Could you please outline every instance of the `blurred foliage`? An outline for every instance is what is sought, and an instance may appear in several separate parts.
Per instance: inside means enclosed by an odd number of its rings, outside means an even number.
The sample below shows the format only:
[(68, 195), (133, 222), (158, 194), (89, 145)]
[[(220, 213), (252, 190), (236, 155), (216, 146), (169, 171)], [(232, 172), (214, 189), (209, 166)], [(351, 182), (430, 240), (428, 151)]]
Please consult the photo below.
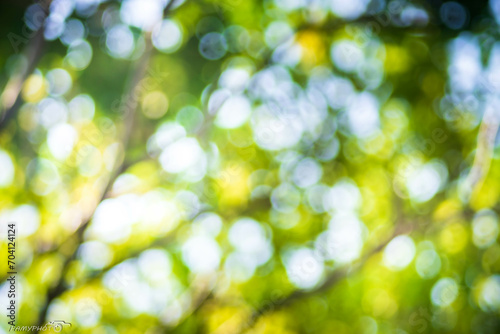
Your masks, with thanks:
[[(18, 325), (40, 325), (55, 319), (72, 323), (64, 332), (91, 333), (498, 333), (500, 329), (499, 159), (500, 49), (498, 29), (500, 1), (298, 0), (176, 0), (173, 4), (162, 0), (56, 0), (1, 2), (0, 77), (0, 222), (4, 233), (7, 223), (17, 222)], [(8, 285), (0, 285), (0, 297), (6, 306)], [(7, 258), (7, 237), (2, 238), (0, 251)], [(0, 333), (10, 330), (4, 317)]]

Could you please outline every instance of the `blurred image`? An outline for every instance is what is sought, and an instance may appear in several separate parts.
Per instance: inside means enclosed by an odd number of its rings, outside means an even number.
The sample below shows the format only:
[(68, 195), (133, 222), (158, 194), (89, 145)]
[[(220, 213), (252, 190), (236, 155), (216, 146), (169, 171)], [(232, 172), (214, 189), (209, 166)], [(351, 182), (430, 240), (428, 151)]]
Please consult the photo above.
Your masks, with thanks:
[(356, 0), (3, 0), (0, 5), (0, 303), (2, 310), (0, 333), (76, 333), (109, 334), (210, 333), (219, 334), (360, 334), (465, 333), (491, 334), (500, 333), (500, 1)]

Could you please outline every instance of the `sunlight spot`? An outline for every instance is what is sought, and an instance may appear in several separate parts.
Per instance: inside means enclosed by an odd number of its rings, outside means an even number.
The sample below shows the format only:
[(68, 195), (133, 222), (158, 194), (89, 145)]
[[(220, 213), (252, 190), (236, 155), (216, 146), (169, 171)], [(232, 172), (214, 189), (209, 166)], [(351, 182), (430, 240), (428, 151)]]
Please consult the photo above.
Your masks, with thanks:
[(70, 155), (77, 140), (78, 135), (75, 129), (71, 125), (67, 124), (59, 124), (49, 129), (47, 136), (47, 142), (49, 149), (51, 153), (56, 159), (61, 160), (65, 160)]
[(196, 233), (205, 234), (208, 236), (215, 238), (219, 234), (221, 230), (223, 225), (222, 220), (218, 214), (211, 212), (207, 212), (201, 214), (197, 216), (193, 222), (193, 229)]
[(248, 71), (240, 68), (229, 68), (222, 73), (219, 81), (219, 85), (223, 88), (230, 90), (234, 92), (240, 92), (244, 90), (247, 86), (250, 79), (250, 75)]
[(228, 237), (231, 244), (240, 252), (244, 254), (250, 255), (257, 265), (261, 265), (268, 261), (273, 252), (272, 246), (266, 236), (265, 230), (262, 227), (258, 222), (250, 218), (241, 218), (231, 226)]
[(79, 256), (83, 262), (93, 269), (101, 269), (108, 265), (111, 262), (113, 255), (112, 251), (109, 246), (101, 242), (97, 241), (88, 241), (81, 245), (78, 251)]
[(33, 31), (37, 31), (43, 25), (44, 21), (46, 9), (46, 8), (43, 7), (41, 3), (33, 3), (26, 9), (24, 17), (24, 23), (25, 21), (27, 27)]
[(15, 173), (15, 167), (13, 162), (9, 154), (5, 151), (0, 149), (0, 188), (3, 188), (7, 187), (11, 185), (14, 179)]
[(93, 298), (82, 298), (76, 302), (75, 309), (75, 318), (79, 325), (84, 328), (90, 328), (95, 326), (100, 322), (102, 312), (101, 307)]
[(91, 96), (84, 94), (80, 94), (75, 97), (70, 101), (69, 106), (69, 112), (70, 120), (74, 122), (88, 123), (94, 118), (95, 110), (95, 105), (94, 101)]
[(304, 126), (302, 121), (295, 112), (296, 110), (282, 107), (276, 104), (260, 105), (252, 114), (252, 126), (254, 139), (258, 146), (268, 150), (279, 150), (295, 146), (300, 140), (304, 130)]
[(384, 250), (383, 257), (383, 262), (385, 266), (391, 270), (395, 271), (399, 271), (407, 267), (412, 261), (415, 255), (416, 251), (415, 245), (413, 239), (408, 236), (404, 235), (400, 235), (391, 240)]
[(53, 69), (47, 73), (46, 78), (49, 84), (49, 90), (50, 94), (54, 96), (58, 96), (63, 95), (71, 89), (72, 85), (72, 79), (70, 75), (66, 70), (62, 69)]
[(11, 210), (5, 210), (1, 212), (0, 217), (0, 221), (4, 226), (8, 223), (13, 222), (17, 222), (17, 233), (22, 237), (27, 237), (31, 235), (37, 231), (41, 221), (41, 217), (39, 211), (34, 205), (25, 204), (17, 207)]
[(50, 14), (46, 19), (44, 23), (44, 31), (43, 31), (45, 39), (52, 41), (60, 37), (63, 32), (65, 28), (65, 18), (60, 15), (56, 13), (50, 13)]
[(127, 26), (123, 25), (116, 25), (107, 32), (106, 39), (106, 45), (111, 56), (117, 58), (127, 58), (131, 56), (134, 50), (135, 46), (134, 37), (132, 32)]
[(434, 305), (441, 307), (445, 307), (451, 305), (459, 295), (459, 289), (458, 285), (454, 279), (450, 278), (442, 278), (433, 285), (431, 292), (431, 300)]
[(306, 188), (311, 186), (317, 183), (321, 179), (322, 175), (322, 169), (321, 165), (314, 160), (310, 158), (305, 158), (298, 163), (295, 168), (293, 172), (293, 176), (292, 176), (294, 183), (298, 186), (302, 188)]
[(495, 274), (495, 275), (490, 276), (485, 280), (481, 286), (480, 290), (479, 301), (479, 305), (483, 311), (496, 311), (500, 310), (500, 275)]
[(426, 249), (419, 253), (416, 259), (415, 265), (418, 275), (424, 279), (429, 279), (434, 277), (438, 274), (441, 269), (441, 260), (438, 254), (435, 250), (431, 249)]
[(479, 248), (486, 248), (493, 244), (497, 240), (499, 233), (499, 227), (498, 220), (495, 213), (492, 211), (481, 211), (475, 215), (472, 225), (473, 235), (473, 241), (475, 245)]
[(292, 36), (293, 38), (294, 33), (292, 29), (288, 23), (280, 21), (275, 21), (268, 26), (265, 31), (265, 40), (267, 44), (270, 48), (275, 48), (281, 44), (288, 41)]
[[(62, 299), (57, 298), (51, 303), (48, 309), (48, 314), (47, 318), (52, 319), (64, 319), (68, 322), (72, 322), (73, 321), (73, 317), (70, 302), (66, 302), (61, 300)], [(6, 334), (5, 332), (1, 334)], [(2, 292), (1, 290), (0, 293)]]
[[(46, 94), (46, 86), (47, 84), (44, 77), (40, 74), (35, 72), (35, 73), (30, 75), (26, 80), (23, 86), (22, 95), (26, 102), (37, 102), (43, 98)], [(5, 98), (5, 96), (2, 97)]]
[(74, 8), (75, 5), (74, 0), (52, 0), (50, 4), (50, 13), (52, 14), (56, 14), (62, 17), (62, 18), (66, 18), (70, 16), (73, 12)]
[(312, 250), (307, 248), (299, 248), (285, 253), (284, 257), (284, 261), (289, 279), (294, 285), (300, 288), (305, 289), (311, 288), (317, 285), (323, 276), (324, 268), (323, 260), (317, 258)]
[(290, 41), (289, 42), (279, 45), (274, 51), (272, 56), (272, 60), (277, 63), (285, 65), (289, 67), (294, 67), (299, 63), (302, 58), (303, 52), (303, 47), (298, 43)]
[(238, 282), (245, 282), (249, 280), (254, 275), (255, 271), (257, 265), (251, 255), (244, 253), (234, 252), (229, 254), (225, 262), (224, 266), (231, 279)]
[(490, 0), (489, 3), (491, 10), (497, 23), (500, 23), (500, 0)]
[(348, 40), (335, 41), (331, 48), (331, 55), (332, 63), (338, 68), (343, 71), (348, 72), (353, 72), (357, 70), (359, 66), (364, 62), (364, 56), (362, 50), (355, 42)]
[(182, 247), (182, 258), (191, 271), (197, 273), (207, 273), (217, 269), (221, 259), (221, 252), (218, 244), (211, 238), (204, 236), (193, 236), (184, 243)]
[(233, 129), (242, 126), (246, 122), (250, 115), (251, 111), (251, 106), (249, 100), (245, 97), (241, 95), (230, 97), (223, 103), (216, 116), (215, 123), (218, 127), (226, 129)]
[(205, 58), (209, 60), (216, 60), (222, 58), (226, 54), (227, 50), (227, 43), (223, 35), (215, 32), (211, 32), (202, 37), (199, 44), (199, 51), (201, 55)]
[(323, 205), (326, 211), (337, 211), (341, 212), (346, 211), (353, 211), (357, 210), (360, 206), (362, 201), (361, 195), (358, 188), (354, 182), (349, 179), (341, 179), (327, 192), (325, 194), (323, 198)]
[(120, 14), (122, 21), (129, 25), (139, 28), (146, 31), (151, 31), (154, 25), (161, 20), (163, 11), (166, 4), (166, 0), (124, 0), (121, 5)]
[(92, 46), (86, 41), (82, 39), (79, 39), (72, 42), (69, 47), (67, 54), (64, 59), (65, 63), (69, 64), (73, 68), (77, 70), (82, 70), (86, 68), (90, 63), (93, 55)]
[(434, 197), (444, 184), (447, 177), (447, 170), (443, 163), (437, 161), (433, 161), (411, 171), (407, 180), (406, 183), (411, 199), (417, 202), (425, 202)]
[(86, 30), (83, 24), (80, 20), (76, 19), (71, 19), (66, 22), (66, 23), (64, 31), (60, 38), (61, 42), (66, 45), (71, 45), (72, 43), (85, 37)]
[(172, 201), (162, 189), (150, 191), (142, 196), (144, 207), (142, 213), (142, 222), (141, 226), (148, 231), (150, 235), (157, 236), (163, 235), (170, 231), (178, 225), (181, 218), (181, 213), (178, 206)]
[(106, 199), (97, 207), (92, 222), (91, 230), (93, 235), (97, 238), (105, 242), (112, 243), (120, 243), (128, 239), (131, 231), (132, 218), (130, 212), (130, 208), (122, 201), (118, 199)]
[(307, 189), (306, 195), (308, 204), (312, 209), (316, 213), (322, 213), (326, 211), (324, 205), (323, 200), (326, 195), (330, 190), (330, 187), (323, 184), (319, 184), (311, 187)]
[(203, 153), (196, 139), (192, 138), (185, 138), (177, 141), (167, 147), (160, 157), (160, 161), (163, 167), (167, 172), (174, 173), (179, 173), (183, 171), (197, 163), (200, 157)]
[(143, 97), (141, 105), (143, 114), (151, 119), (156, 119), (160, 118), (166, 114), (168, 109), (169, 103), (167, 97), (163, 92), (159, 91), (153, 91), (148, 93)]
[(300, 203), (301, 199), (301, 195), (297, 188), (291, 184), (287, 183), (282, 183), (272, 191), (271, 196), (271, 201), (273, 208), (280, 212), (287, 213), (291, 212), (297, 208)]
[(355, 89), (351, 81), (347, 79), (343, 78), (330, 78), (330, 79), (318, 82), (315, 82), (313, 76), (310, 80), (310, 84), (319, 88), (323, 93), (329, 104), (331, 108), (335, 109), (339, 109), (351, 104), (351, 101), (356, 97), (355, 93)]
[(146, 280), (154, 284), (160, 284), (166, 281), (172, 271), (172, 261), (169, 254), (165, 250), (159, 249), (149, 249), (143, 252), (142, 252), (138, 259), (138, 265), (141, 273)]
[(166, 53), (171, 53), (177, 51), (180, 47), (182, 43), (183, 35), (180, 25), (176, 21), (165, 19), (161, 23), (157, 24), (153, 30), (152, 37), (152, 41), (154, 46), (159, 50)]
[(159, 159), (163, 169), (168, 172), (176, 174), (178, 173), (185, 172), (187, 178), (193, 181), (200, 180), (205, 175), (206, 169), (206, 157), (204, 152), (195, 138), (182, 138), (167, 146), (160, 156)]
[(52, 98), (46, 98), (39, 103), (38, 108), (40, 112), (40, 123), (47, 129), (56, 124), (65, 123), (68, 117), (68, 109), (65, 103), (61, 100), (56, 99)]
[(351, 0), (347, 1), (341, 0), (330, 0), (331, 11), (338, 16), (347, 20), (352, 20), (357, 18), (363, 14), (366, 10), (368, 5), (371, 2), (368, 0)]
[(153, 138), (154, 145), (159, 149), (164, 149), (174, 142), (186, 136), (186, 129), (179, 124), (175, 122), (168, 122), (163, 124), (162, 124), (156, 132)]
[(473, 91), (482, 76), (482, 69), (481, 50), (478, 41), (469, 35), (460, 35), (450, 43), (450, 60), (448, 70), (449, 79), (451, 89), (456, 92), (469, 92)]
[(379, 116), (379, 101), (370, 93), (366, 92), (362, 92), (355, 97), (347, 109), (348, 120), (350, 129), (357, 137), (366, 138), (372, 135), (379, 130), (379, 125), (380, 121)]
[(177, 192), (175, 196), (175, 200), (178, 204), (179, 210), (182, 216), (182, 218), (186, 219), (191, 220), (199, 213), (200, 209), (200, 201), (197, 195), (190, 191), (182, 190)]
[(351, 214), (338, 214), (333, 217), (329, 223), (328, 230), (319, 235), (315, 243), (316, 251), (326, 259), (333, 260), (340, 263), (349, 263), (356, 259), (360, 256), (363, 246), (363, 229), (365, 228), (362, 222), (355, 216)]
[(84, 17), (88, 17), (95, 13), (100, 3), (105, 1), (107, 0), (73, 0), (75, 3), (75, 9), (77, 14)]

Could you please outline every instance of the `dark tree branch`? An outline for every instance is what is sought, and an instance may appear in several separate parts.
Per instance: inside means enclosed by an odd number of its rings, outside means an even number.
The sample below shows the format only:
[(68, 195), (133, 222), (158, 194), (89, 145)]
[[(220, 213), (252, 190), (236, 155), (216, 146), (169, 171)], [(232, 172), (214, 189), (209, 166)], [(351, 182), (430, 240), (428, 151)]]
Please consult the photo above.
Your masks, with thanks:
[[(440, 230), (459, 218), (470, 219), (474, 216), (475, 212), (468, 208), (464, 208), (458, 214), (454, 214), (435, 225), (421, 222), (404, 223), (402, 208), (402, 202), (396, 197), (393, 206), (396, 211), (396, 221), (398, 222), (392, 235), (367, 252), (363, 257), (351, 265), (340, 268), (330, 273), (321, 285), (311, 290), (296, 290), (287, 296), (270, 303), (266, 303), (253, 312), (249, 319), (241, 326), (238, 333), (242, 333), (252, 328), (262, 316), (288, 306), (299, 300), (323, 293), (329, 290), (342, 280), (351, 276), (359, 272), (370, 258), (384, 249), (390, 241), (399, 235), (408, 234), (414, 230), (418, 230), (424, 234), (432, 230)], [(484, 134), (478, 136), (488, 142), (487, 138), (491, 139), (491, 132), (489, 135)], [(482, 131), (498, 131), (498, 122), (494, 124), (494, 130), (487, 130), (483, 129)], [(483, 128), (489, 127), (487, 125), (483, 125)], [(431, 220), (426, 217), (425, 221)], [(483, 122), (486, 123), (487, 116)]]
[(184, 315), (180, 322), (171, 328), (169, 329), (173, 330), (177, 328), (179, 328), (186, 323), (186, 321), (199, 312), (203, 307), (206, 303), (214, 297), (213, 293), (213, 289), (207, 289), (207, 290), (200, 293), (198, 297), (199, 298), (196, 298), (191, 306), (191, 310)]
[(398, 224), (391, 236), (366, 253), (363, 257), (351, 265), (340, 268), (331, 272), (321, 285), (311, 290), (296, 290), (287, 296), (270, 303), (266, 303), (253, 312), (250, 318), (241, 327), (238, 333), (242, 333), (252, 328), (262, 316), (288, 306), (299, 300), (313, 296), (327, 291), (344, 279), (349, 277), (355, 274), (361, 270), (366, 262), (374, 255), (383, 250), (388, 243), (395, 237), (402, 234), (410, 233), (414, 228), (414, 224)]
[[(52, 301), (68, 290), (65, 280), (71, 263), (76, 258), (78, 248), (83, 241), (85, 232), (90, 224), (93, 215), (99, 203), (103, 201), (109, 193), (116, 179), (126, 168), (123, 157), (119, 157), (116, 162), (112, 172), (109, 176), (100, 197), (96, 203), (93, 209), (76, 231), (67, 241), (61, 244), (72, 244), (73, 246), (69, 254), (64, 261), (63, 270), (58, 279), (53, 287), (49, 289), (46, 300), (39, 315), (38, 326), (43, 325), (46, 318), (48, 309)], [(146, 35), (146, 49), (139, 61), (133, 75), (128, 91), (126, 107), (124, 114), (124, 125), (122, 141), (123, 150), (126, 152), (130, 142), (135, 122), (135, 112), (138, 104), (136, 93), (141, 81), (146, 75), (148, 64), (153, 51), (153, 46), (151, 40), (151, 35)], [(320, 287), (310, 291), (297, 291), (286, 297), (276, 303), (274, 309), (284, 307), (297, 300), (328, 289), (343, 278), (355, 272), (361, 268), (363, 263), (371, 256), (381, 250), (394, 237), (392, 237), (367, 254), (358, 263), (351, 267), (338, 270), (331, 274)], [(204, 139), (207, 135), (208, 129), (213, 120), (214, 116), (207, 113), (207, 124), (200, 129), (198, 135)], [(247, 326), (250, 327), (256, 322), (261, 315), (267, 312), (266, 308), (261, 308), (255, 312)], [(268, 52), (263, 52), (263, 66), (268, 65), (271, 60), (272, 50), (268, 50)], [(164, 11), (164, 16), (166, 16), (174, 5), (175, 0), (169, 2)], [(218, 75), (216, 81), (211, 88), (211, 90), (216, 90)], [(97, 274), (99, 277), (103, 271)]]
[(464, 183), (465, 190), (468, 196), (469, 197), (477, 187), (481, 186), (487, 176), (491, 163), (491, 161), (495, 144), (495, 140), (500, 126), (500, 114), (498, 110), (491, 108), (485, 111), (478, 133), (477, 146), (475, 157), (470, 171)]
[(14, 116), (16, 112), (23, 103), (23, 99), (21, 94), (22, 88), (26, 80), (34, 71), (43, 53), (44, 46), (45, 46), (44, 30), (43, 25), (35, 34), (26, 48), (25, 54), (27, 58), (27, 65), (22, 69), (20, 73), (15, 74), (7, 83), (1, 96), (0, 109), (0, 132), (4, 129), (8, 123)]
[[(46, 300), (39, 315), (37, 326), (43, 325), (47, 316), (48, 309), (52, 301), (68, 290), (65, 280), (68, 272), (70, 263), (76, 258), (78, 249), (84, 239), (84, 235), (98, 206), (106, 197), (118, 176), (122, 174), (126, 166), (124, 159), (118, 153), (113, 170), (109, 176), (100, 197), (92, 210), (84, 221), (69, 239), (73, 245), (70, 255), (66, 257), (63, 266), (63, 270), (53, 288), (49, 289)], [(136, 94), (141, 81), (146, 75), (150, 59), (153, 52), (153, 47), (150, 34), (146, 34), (146, 47), (144, 52), (137, 64), (127, 91), (127, 101), (123, 115), (125, 122), (122, 137), (122, 141), (123, 152), (126, 152), (129, 145), (133, 130), (138, 102)], [(176, 0), (171, 0), (164, 10), (164, 17), (168, 14), (173, 5)], [(69, 244), (64, 241), (63, 244)]]

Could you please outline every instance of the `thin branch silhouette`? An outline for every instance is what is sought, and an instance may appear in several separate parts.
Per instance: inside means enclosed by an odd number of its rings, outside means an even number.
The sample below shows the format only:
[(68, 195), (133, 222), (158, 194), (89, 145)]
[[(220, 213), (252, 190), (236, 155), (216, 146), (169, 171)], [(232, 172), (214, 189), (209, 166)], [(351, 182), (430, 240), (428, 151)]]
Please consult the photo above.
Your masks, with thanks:
[(498, 111), (493, 108), (488, 108), (485, 112), (480, 126), (477, 138), (477, 145), (475, 157), (471, 169), (464, 182), (465, 191), (467, 192), (467, 197), (470, 197), (477, 187), (480, 187), (486, 178), (490, 168), (496, 138), (500, 125), (500, 116)]
[[(65, 283), (65, 279), (68, 272), (70, 263), (76, 258), (78, 249), (84, 239), (84, 234), (89, 226), (96, 209), (100, 203), (104, 200), (111, 189), (116, 179), (123, 173), (126, 166), (124, 157), (118, 154), (112, 171), (109, 175), (101, 193), (100, 197), (96, 202), (92, 210), (86, 217), (83, 222), (69, 239), (73, 243), (73, 248), (70, 252), (70, 255), (65, 258), (63, 265), (63, 269), (55, 285), (48, 291), (46, 300), (39, 314), (37, 324), (39, 327), (44, 324), (47, 316), (48, 309), (52, 301), (69, 289)], [(127, 90), (127, 103), (125, 103), (124, 117), (125, 121), (123, 129), (121, 142), (123, 150), (126, 153), (133, 131), (133, 127), (136, 117), (136, 111), (138, 103), (135, 92), (138, 88), (141, 81), (146, 75), (149, 62), (153, 52), (153, 46), (150, 33), (145, 35), (146, 45), (144, 52), (138, 61)], [(171, 0), (165, 8), (163, 13), (163, 17), (167, 16), (172, 8), (176, 0)]]
[[(23, 100), (21, 92), (25, 82), (35, 69), (43, 53), (43, 50), (46, 44), (44, 36), (44, 23), (30, 40), (23, 53), (27, 59), (27, 65), (18, 73), (12, 76), (7, 83), (1, 95), (0, 108), (0, 131), (4, 129), (8, 124), (9, 120), (13, 118), (16, 112), (22, 104)], [(48, 14), (48, 11), (42, 10), (43, 19), (44, 21)], [(50, 5), (50, 0), (47, 5)]]
[[(123, 156), (118, 156), (113, 169), (107, 178), (99, 197), (92, 209), (75, 232), (65, 241), (60, 245), (66, 245), (71, 244), (72, 248), (64, 261), (63, 270), (55, 284), (47, 293), (47, 298), (39, 315), (38, 326), (43, 325), (51, 302), (69, 289), (66, 285), (65, 281), (69, 266), (76, 257), (78, 248), (83, 242), (85, 232), (89, 226), (96, 209), (101, 202), (106, 199), (115, 181), (128, 167)], [(146, 34), (146, 48), (135, 69), (128, 90), (128, 100), (125, 104), (126, 108), (124, 114), (124, 123), (121, 141), (123, 152), (127, 152), (134, 128), (136, 111), (138, 102), (134, 94), (144, 76), (145, 77), (150, 59), (153, 52), (153, 47), (150, 34)], [(341, 270), (334, 273), (317, 289), (313, 292), (319, 292), (329, 288), (345, 276), (351, 273), (353, 270)], [(284, 307), (296, 299), (311, 295), (313, 291), (304, 292), (298, 291), (278, 302), (275, 306)], [(205, 124), (196, 135), (202, 138), (206, 138), (215, 113), (211, 114), (207, 113), (208, 124)], [(262, 58), (264, 60), (262, 66), (265, 67), (271, 62), (273, 49), (265, 52)], [(165, 8), (163, 15), (165, 17), (173, 7), (175, 0), (171, 0)], [(252, 325), (263, 313), (263, 309), (259, 309), (252, 318)], [(370, 256), (382, 249), (390, 240), (389, 240), (365, 256)], [(203, 301), (209, 298), (210, 294), (208, 294), (197, 308), (201, 307)], [(213, 90), (218, 86), (216, 81), (211, 88)]]
[(243, 323), (237, 333), (243, 333), (253, 327), (261, 317), (267, 314), (278, 310), (288, 306), (301, 299), (310, 297), (327, 291), (344, 279), (349, 277), (357, 273), (363, 268), (365, 263), (373, 256), (383, 250), (392, 239), (399, 235), (410, 233), (415, 228), (414, 224), (403, 224), (399, 223), (395, 228), (394, 232), (385, 240), (363, 255), (363, 257), (352, 264), (344, 267), (339, 268), (331, 272), (323, 282), (315, 288), (310, 290), (296, 290), (290, 294), (282, 298), (272, 302), (263, 304), (263, 305), (255, 310), (247, 321)]

